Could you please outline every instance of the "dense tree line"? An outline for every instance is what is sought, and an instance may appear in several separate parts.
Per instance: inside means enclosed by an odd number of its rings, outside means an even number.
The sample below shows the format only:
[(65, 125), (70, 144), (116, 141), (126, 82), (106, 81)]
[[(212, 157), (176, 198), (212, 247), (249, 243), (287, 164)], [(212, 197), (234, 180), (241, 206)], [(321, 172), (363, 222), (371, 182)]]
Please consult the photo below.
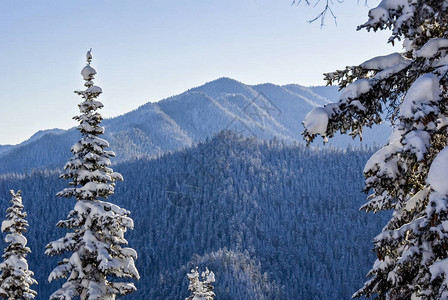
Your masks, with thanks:
[[(171, 299), (188, 296), (188, 278), (184, 275), (197, 266), (212, 269), (216, 277), (215, 291), (218, 299), (250, 299), (251, 295), (263, 295), (268, 299), (277, 298), (312, 299), (340, 299), (349, 297), (361, 283), (374, 254), (370, 255), (370, 237), (384, 225), (381, 221), (358, 212), (358, 208), (363, 201), (361, 171), (371, 150), (326, 150), (308, 149), (302, 145), (286, 146), (277, 140), (262, 142), (236, 135), (230, 132), (223, 132), (213, 138), (192, 148), (164, 155), (156, 159), (142, 159), (116, 165), (114, 169), (122, 174), (125, 180), (116, 187), (114, 196), (117, 204), (130, 210), (135, 221), (135, 229), (127, 234), (129, 243), (140, 254), (136, 264), (141, 276), (132, 299)], [(34, 288), (42, 298), (48, 298), (58, 285), (47, 283), (47, 277), (57, 260), (43, 255), (45, 244), (61, 235), (62, 231), (54, 226), (63, 214), (67, 214), (73, 205), (70, 200), (57, 199), (54, 195), (65, 187), (65, 182), (58, 179), (59, 172), (47, 170), (24, 175), (4, 176), (0, 179), (1, 210), (6, 209), (9, 189), (22, 189), (30, 227), (28, 238), (31, 251), (27, 259), (39, 283)]]

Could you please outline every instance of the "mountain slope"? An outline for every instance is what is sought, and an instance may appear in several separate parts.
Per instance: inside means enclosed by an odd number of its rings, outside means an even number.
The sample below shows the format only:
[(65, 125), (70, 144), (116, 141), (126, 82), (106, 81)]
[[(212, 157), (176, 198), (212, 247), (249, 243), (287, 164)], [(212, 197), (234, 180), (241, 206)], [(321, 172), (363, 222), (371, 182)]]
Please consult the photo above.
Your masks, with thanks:
[[(247, 136), (255, 136), (261, 139), (269, 139), (275, 136), (288, 142), (301, 141), (302, 121), (313, 107), (323, 105), (328, 102), (326, 97), (337, 98), (337, 90), (333, 87), (313, 87), (309, 88), (296, 85), (279, 86), (271, 84), (265, 84), (250, 86), (228, 78), (221, 78), (199, 87), (194, 88), (182, 94), (154, 103), (148, 103), (129, 113), (103, 121), (103, 125), (106, 129), (104, 137), (109, 141), (118, 158), (117, 162), (144, 157), (153, 157), (164, 153), (188, 147), (209, 137), (224, 129), (232, 130)], [(34, 169), (63, 166), (70, 156), (69, 149), (77, 139), (77, 133), (72, 129), (67, 131), (59, 130), (41, 131), (28, 140), (17, 146), (5, 146), (0, 149), (0, 173), (13, 172), (29, 172)], [(375, 143), (382, 144), (388, 135), (389, 130), (388, 126), (381, 126), (366, 134), (365, 143), (371, 145)], [(349, 144), (360, 145), (358, 141), (353, 141), (348, 137), (337, 137), (331, 140), (332, 145), (344, 147)]]
[(0, 156), (3, 153), (5, 153), (11, 149), (15, 147), (12, 145), (0, 145)]

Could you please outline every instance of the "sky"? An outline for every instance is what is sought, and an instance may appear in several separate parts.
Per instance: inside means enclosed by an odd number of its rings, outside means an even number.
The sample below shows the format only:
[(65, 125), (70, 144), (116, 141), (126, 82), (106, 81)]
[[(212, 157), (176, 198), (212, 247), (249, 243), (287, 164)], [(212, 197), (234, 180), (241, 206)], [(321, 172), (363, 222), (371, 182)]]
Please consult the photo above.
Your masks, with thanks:
[[(340, 5), (336, 0), (333, 8), (337, 18), (337, 26), (330, 15), (322, 28), (319, 22), (307, 23), (320, 12), (321, 6), (291, 5), (292, 0), (144, 0), (48, 1), (0, 0), (0, 65), (3, 69), (0, 84), (0, 145), (21, 143), (39, 130), (58, 128), (67, 129), (77, 125), (72, 117), (78, 114), (79, 98), (72, 91), (84, 88), (80, 72), (85, 64), (85, 52), (92, 47), (93, 60), (92, 65), (98, 72), (95, 83), (104, 90), (99, 99), (105, 104), (101, 114), (106, 118), (123, 114), (149, 102), (159, 101), (221, 77), (229, 77), (247, 84), (271, 83), (278, 84), (325, 85), (322, 73), (361, 63), (370, 58), (398, 51), (387, 43), (388, 32), (376, 33), (356, 30), (357, 26), (367, 21), (369, 7), (362, 1), (347, 0)], [(379, 3), (375, 0), (368, 0), (371, 9)]]

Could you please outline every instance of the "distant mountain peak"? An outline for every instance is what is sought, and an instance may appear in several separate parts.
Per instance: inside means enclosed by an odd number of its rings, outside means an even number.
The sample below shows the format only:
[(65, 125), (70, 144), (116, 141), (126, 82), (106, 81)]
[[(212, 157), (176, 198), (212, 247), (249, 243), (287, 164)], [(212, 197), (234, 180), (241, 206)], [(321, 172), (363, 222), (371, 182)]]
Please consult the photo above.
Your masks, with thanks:
[(200, 86), (189, 89), (187, 92), (194, 91), (202, 89), (218, 88), (231, 87), (231, 86), (235, 87), (242, 86), (246, 86), (245, 84), (238, 81), (234, 79), (227, 77), (220, 77), (220, 78), (207, 82), (204, 84)]
[(56, 134), (54, 135), (60, 134), (65, 132), (65, 130), (57, 128), (52, 128), (54, 129), (50, 129), (40, 130), (35, 133), (27, 140), (17, 145), (18, 146), (27, 144), (33, 142), (42, 138), (46, 135), (49, 134)]
[[(298, 85), (289, 85), (281, 86), (270, 83), (248, 85), (227, 77), (222, 77), (180, 94), (157, 102), (149, 102), (130, 112), (104, 121), (105, 137), (110, 143), (112, 149), (118, 156), (112, 161), (115, 163), (143, 157), (153, 157), (168, 152), (186, 148), (212, 137), (221, 130), (231, 130), (244, 136), (267, 140), (276, 137), (288, 142), (301, 141), (302, 122), (308, 112), (317, 106), (325, 105), (329, 102), (328, 98), (337, 99), (338, 95), (337, 87), (305, 87)], [(28, 140), (17, 146), (0, 148), (0, 174), (8, 172), (21, 172), (63, 165), (70, 155), (69, 149), (76, 139), (75, 130), (50, 129), (38, 132)], [(364, 132), (364, 141), (370, 144), (384, 142), (389, 128), (383, 126), (381, 131), (376, 131), (373, 137)], [(345, 147), (349, 144), (359, 145), (359, 141), (354, 141), (348, 136), (334, 138), (331, 142), (333, 146)], [(222, 132), (220, 140), (232, 140), (232, 135), (222, 137)]]
[(249, 86), (236, 80), (226, 77), (222, 77), (212, 81), (208, 82), (203, 85), (189, 90), (188, 92), (197, 91), (204, 93), (213, 98), (217, 98), (231, 94), (241, 94), (250, 97), (256, 96), (256, 92)]
[(261, 84), (257, 84), (252, 87), (256, 88), (260, 88), (262, 87), (264, 88), (277, 87), (279, 86), (272, 83), (259, 83)]
[(230, 83), (241, 84), (245, 85), (239, 81), (236, 80), (228, 77), (220, 77), (220, 78), (213, 80), (204, 84), (205, 85), (213, 83), (217, 84)]

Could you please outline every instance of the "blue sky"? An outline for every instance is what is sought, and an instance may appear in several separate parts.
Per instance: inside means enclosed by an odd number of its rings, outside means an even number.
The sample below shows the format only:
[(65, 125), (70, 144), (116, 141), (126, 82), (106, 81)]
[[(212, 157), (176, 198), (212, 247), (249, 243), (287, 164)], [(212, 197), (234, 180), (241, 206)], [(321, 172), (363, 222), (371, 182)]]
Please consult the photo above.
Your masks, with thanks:
[[(85, 63), (85, 52), (93, 47), (93, 65), (98, 73), (96, 83), (104, 89), (100, 99), (104, 104), (103, 117), (111, 117), (125, 113), (149, 101), (157, 101), (224, 76), (249, 84), (270, 82), (278, 84), (324, 85), (322, 73), (360, 63), (372, 57), (400, 50), (387, 45), (387, 33), (356, 32), (356, 27), (367, 20), (368, 9), (361, 0), (358, 6), (355, 1), (347, 1), (334, 7), (339, 23), (335, 26), (330, 16), (321, 30), (319, 22), (307, 24), (319, 11), (319, 7), (291, 6), (291, 0), (224, 0), (165, 1), (161, 0), (121, 1), (112, 0), (92, 1), (46, 1), (0, 0), (0, 65), (3, 69), (0, 85), (2, 92), (0, 96), (0, 145), (20, 143), (40, 129), (59, 128), (67, 129), (76, 125), (72, 117), (77, 114), (77, 105), (80, 100), (72, 91), (82, 88), (83, 81), (79, 73)], [(372, 0), (367, 3), (373, 7), (379, 2)]]

